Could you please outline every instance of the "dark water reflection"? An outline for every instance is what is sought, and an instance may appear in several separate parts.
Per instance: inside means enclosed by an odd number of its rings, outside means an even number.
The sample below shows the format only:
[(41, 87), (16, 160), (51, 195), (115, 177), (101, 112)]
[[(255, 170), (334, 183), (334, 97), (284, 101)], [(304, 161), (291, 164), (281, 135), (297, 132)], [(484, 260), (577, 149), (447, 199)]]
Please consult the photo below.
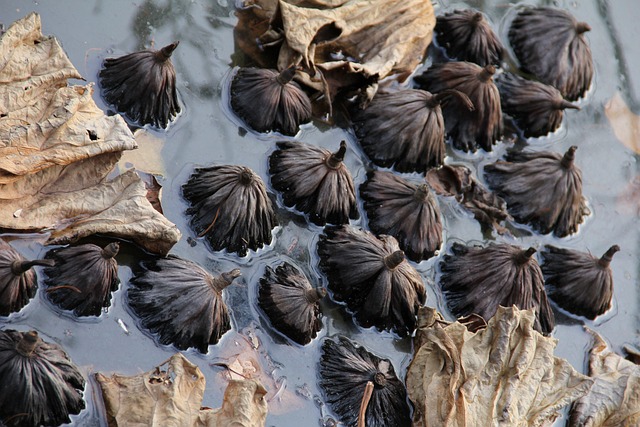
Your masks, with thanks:
[[(205, 357), (194, 351), (185, 352), (188, 358), (198, 364), (208, 379), (204, 406), (219, 407), (224, 387), (220, 370), (210, 365), (250, 343), (269, 380), (270, 413), (267, 425), (284, 426), (317, 425), (328, 416), (315, 381), (320, 339), (305, 347), (293, 346), (271, 330), (256, 309), (256, 285), (266, 266), (289, 260), (302, 268), (314, 284), (322, 283), (314, 248), (321, 228), (307, 225), (297, 214), (281, 209), (282, 226), (276, 229), (274, 244), (246, 258), (210, 253), (200, 241), (192, 247), (186, 239), (193, 237), (183, 213), (186, 207), (179, 190), (195, 166), (216, 163), (244, 164), (252, 168), (268, 182), (266, 160), (279, 138), (243, 131), (241, 122), (228, 111), (226, 91), (235, 57), (232, 32), (235, 21), (233, 0), (204, 1), (178, 0), (155, 1), (113, 0), (38, 1), (4, 0), (0, 3), (0, 16), (5, 26), (33, 10), (41, 13), (44, 33), (57, 36), (74, 64), (88, 81), (95, 81), (102, 60), (108, 55), (119, 55), (153, 45), (157, 48), (179, 39), (181, 43), (173, 56), (184, 110), (179, 120), (166, 132), (149, 131), (162, 142), (164, 214), (180, 228), (184, 236), (171, 252), (193, 260), (212, 270), (229, 270), (238, 264), (244, 278), (228, 288), (227, 301), (233, 311), (234, 332), (227, 334)], [(626, 344), (640, 345), (638, 309), (640, 305), (638, 285), (638, 200), (627, 201), (630, 184), (639, 173), (636, 155), (617, 141), (604, 113), (605, 105), (618, 91), (634, 111), (640, 114), (640, 82), (636, 81), (640, 64), (639, 35), (640, 10), (634, 1), (580, 1), (529, 1), (520, 3), (554, 5), (566, 8), (593, 28), (587, 36), (593, 51), (596, 69), (595, 83), (586, 100), (579, 101), (583, 111), (567, 111), (562, 129), (549, 137), (526, 141), (534, 148), (564, 152), (570, 145), (579, 145), (576, 162), (582, 168), (587, 199), (593, 212), (577, 235), (563, 239), (533, 234), (524, 229), (517, 241), (499, 237), (495, 240), (539, 247), (547, 243), (601, 254), (615, 242), (623, 249), (613, 260), (615, 289), (614, 306), (610, 312), (586, 325), (602, 334), (617, 352)], [(0, 327), (24, 329), (35, 328), (45, 336), (62, 344), (87, 375), (97, 371), (133, 374), (145, 371), (168, 358), (175, 349), (158, 345), (139, 328), (124, 299), (131, 272), (126, 263), (135, 258), (132, 252), (121, 257), (120, 277), (123, 286), (115, 293), (110, 311), (97, 319), (79, 322), (58, 313), (39, 294), (24, 311), (1, 322)], [(320, 337), (346, 334), (378, 354), (390, 357), (401, 376), (409, 363), (410, 342), (391, 335), (358, 328), (338, 305), (327, 302), (324, 307), (326, 325)], [(349, 142), (346, 163), (358, 185), (364, 181), (367, 163), (349, 131), (320, 124), (305, 125), (297, 139), (333, 148), (343, 138)], [(580, 322), (557, 313), (558, 324), (553, 336), (559, 339), (557, 354), (568, 359), (577, 370), (585, 371), (585, 351), (591, 343)], [(440, 199), (446, 228), (445, 241), (483, 241), (487, 238), (469, 215), (450, 200)], [(475, 7), (488, 14), (505, 44), (508, 24), (513, 15), (515, 4), (499, 0), (458, 2), (442, 0), (436, 2), (437, 13), (454, 8)], [(475, 170), (499, 158), (509, 144), (500, 144), (494, 153), (468, 154), (449, 152), (448, 162), (464, 162)], [(437, 259), (416, 265), (427, 284), (428, 304), (445, 311), (442, 297), (435, 291), (435, 267)], [(101, 426), (94, 403), (96, 391), (92, 382), (87, 392), (89, 408), (73, 420), (76, 426)], [(32, 257), (45, 254), (37, 236), (21, 236), (12, 243), (22, 253)], [(98, 106), (107, 109), (96, 93)], [(352, 223), (363, 226), (364, 219)], [(127, 334), (119, 322), (127, 324)]]

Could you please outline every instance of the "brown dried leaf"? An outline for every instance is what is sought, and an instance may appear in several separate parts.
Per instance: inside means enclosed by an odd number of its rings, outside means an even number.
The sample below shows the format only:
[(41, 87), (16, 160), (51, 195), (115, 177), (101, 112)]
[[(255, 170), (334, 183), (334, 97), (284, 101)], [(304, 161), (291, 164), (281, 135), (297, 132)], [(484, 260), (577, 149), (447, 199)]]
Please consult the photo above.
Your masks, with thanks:
[(544, 336), (533, 330), (535, 312), (501, 307), (485, 328), (476, 333), (469, 332), (463, 324), (456, 322), (445, 326), (434, 311), (424, 306), (419, 313), (419, 328), (416, 333), (414, 358), (408, 370), (406, 382), (409, 396), (414, 404), (414, 427), (441, 426), (448, 427), (508, 425), (521, 427), (546, 425), (556, 419), (559, 410), (587, 393), (593, 381), (587, 377), (575, 371), (567, 361), (553, 356), (556, 340)]
[(177, 425), (187, 427), (225, 427), (231, 425), (242, 427), (256, 427), (265, 425), (267, 410), (267, 403), (263, 397), (266, 391), (260, 384), (252, 380), (230, 381), (225, 392), (222, 407), (215, 410), (201, 407), (206, 380), (199, 368), (178, 353), (168, 360), (148, 372), (129, 377), (113, 374), (110, 378), (98, 372), (95, 376), (101, 388), (109, 427), (141, 426), (158, 427), (170, 425)]
[(590, 352), (589, 363), (589, 374), (595, 381), (588, 394), (580, 399), (573, 405), (568, 426), (573, 427), (630, 427), (640, 425), (640, 366), (623, 358), (609, 349), (605, 341), (596, 332), (591, 332), (594, 337), (594, 343)]
[(632, 112), (627, 105), (620, 92), (616, 92), (613, 97), (609, 100), (605, 106), (605, 114), (618, 140), (624, 145), (636, 153), (640, 154), (640, 117)]

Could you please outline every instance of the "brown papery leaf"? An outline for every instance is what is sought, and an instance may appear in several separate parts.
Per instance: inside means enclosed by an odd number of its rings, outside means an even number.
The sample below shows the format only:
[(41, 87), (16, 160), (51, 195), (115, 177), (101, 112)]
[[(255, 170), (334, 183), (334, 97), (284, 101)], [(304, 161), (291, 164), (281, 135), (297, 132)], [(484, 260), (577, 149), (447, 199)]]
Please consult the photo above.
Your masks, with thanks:
[(462, 324), (458, 322), (443, 326), (431, 309), (424, 307), (419, 311), (418, 329), (416, 333), (414, 357), (408, 370), (406, 380), (408, 395), (414, 405), (414, 427), (451, 427), (504, 425), (522, 427), (549, 425), (556, 419), (561, 409), (587, 393), (594, 381), (574, 370), (567, 361), (552, 355), (557, 341), (535, 332), (532, 327), (535, 320), (535, 311), (500, 307), (485, 329), (473, 334)]
[(640, 117), (631, 111), (620, 93), (616, 92), (613, 97), (609, 100), (605, 106), (605, 114), (617, 139), (624, 145), (635, 152), (640, 154)]
[(40, 17), (33, 13), (13, 24), (0, 38), (0, 228), (25, 231), (51, 231), (47, 244), (67, 243), (92, 234), (101, 233), (133, 241), (149, 251), (165, 254), (179, 240), (180, 234), (176, 227), (154, 209), (146, 199), (144, 185), (138, 176), (131, 171), (107, 180), (123, 151), (137, 148), (135, 140), (123, 119), (119, 115), (108, 117), (93, 102), (93, 86), (67, 86), (67, 79), (81, 77), (54, 38), (42, 36)]
[(590, 331), (594, 337), (594, 343), (589, 356), (589, 374), (595, 381), (588, 394), (580, 399), (573, 405), (568, 426), (573, 427), (630, 427), (640, 425), (640, 366), (620, 356), (609, 349), (606, 343), (597, 333)]
[(95, 376), (101, 388), (109, 427), (141, 426), (156, 427), (175, 425), (186, 427), (225, 427), (231, 425), (242, 427), (255, 427), (264, 426), (267, 413), (267, 403), (263, 397), (266, 391), (260, 384), (252, 380), (230, 381), (226, 389), (222, 407), (216, 410), (201, 408), (206, 380), (200, 369), (179, 353), (148, 372), (128, 377), (114, 373), (110, 378), (98, 372)]

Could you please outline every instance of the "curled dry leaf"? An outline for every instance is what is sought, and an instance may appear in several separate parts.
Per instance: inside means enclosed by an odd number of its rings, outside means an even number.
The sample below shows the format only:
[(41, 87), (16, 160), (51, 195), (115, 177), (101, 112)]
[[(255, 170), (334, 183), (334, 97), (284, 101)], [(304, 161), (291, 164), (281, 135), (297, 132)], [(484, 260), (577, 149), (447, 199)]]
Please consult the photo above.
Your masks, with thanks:
[(267, 412), (267, 403), (263, 397), (266, 391), (260, 384), (252, 380), (234, 380), (229, 382), (221, 408), (214, 410), (201, 407), (206, 380), (199, 368), (180, 354), (176, 354), (150, 371), (130, 377), (114, 374), (110, 378), (98, 372), (95, 376), (101, 388), (109, 427), (122, 427), (136, 425), (155, 427), (174, 425), (186, 427), (223, 427), (231, 425), (241, 427), (255, 427), (264, 426)]
[(117, 176), (110, 181), (106, 178), (120, 158), (122, 151), (136, 148), (136, 144), (124, 120), (119, 116), (107, 117), (92, 101), (93, 86), (67, 86), (67, 78), (81, 78), (56, 41), (41, 34), (40, 17), (36, 14), (31, 14), (10, 26), (0, 39), (0, 133), (0, 215), (0, 228), (29, 231), (52, 231), (47, 244), (67, 243), (91, 234), (100, 233), (131, 240), (152, 252), (166, 253), (181, 236), (177, 228), (154, 209), (145, 198), (144, 185), (133, 172)]
[(572, 406), (568, 427), (630, 427), (640, 425), (640, 366), (623, 358), (609, 349), (605, 341), (596, 332), (591, 332), (594, 337), (594, 343), (589, 355), (589, 375), (594, 378), (594, 383), (587, 395), (582, 397)]
[[(419, 313), (419, 325), (414, 344), (414, 357), (408, 369), (406, 381), (408, 395), (414, 406), (414, 427), (449, 427), (505, 425), (522, 427), (549, 425), (558, 416), (561, 409), (587, 393), (593, 381), (587, 377), (575, 371), (567, 361), (552, 355), (557, 341), (535, 332), (532, 327), (536, 314), (531, 310), (500, 307), (485, 329), (475, 333), (469, 332), (464, 325), (458, 322), (443, 326), (433, 314), (433, 310), (423, 306)], [(427, 315), (432, 321), (423, 321)]]

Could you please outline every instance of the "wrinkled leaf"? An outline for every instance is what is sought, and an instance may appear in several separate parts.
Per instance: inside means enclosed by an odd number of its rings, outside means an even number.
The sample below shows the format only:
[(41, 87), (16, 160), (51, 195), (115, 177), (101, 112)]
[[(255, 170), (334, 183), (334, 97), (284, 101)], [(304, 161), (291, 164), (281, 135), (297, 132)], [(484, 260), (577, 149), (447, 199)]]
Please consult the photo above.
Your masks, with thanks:
[(568, 427), (630, 427), (640, 425), (640, 366), (623, 358), (609, 349), (605, 341), (596, 333), (592, 332), (595, 340), (589, 356), (589, 374), (595, 381), (588, 394), (580, 399), (573, 405)]
[(586, 394), (593, 381), (574, 370), (568, 362), (553, 355), (557, 340), (543, 336), (532, 329), (536, 314), (531, 310), (500, 307), (485, 329), (472, 333), (461, 323), (457, 322), (446, 325), (432, 308), (422, 307), (419, 313), (419, 326), (414, 343), (414, 357), (408, 370), (406, 381), (409, 396), (415, 406), (414, 427), (440, 426), (448, 427), (509, 425), (525, 427), (548, 425), (557, 417), (560, 409)]
[(260, 384), (252, 380), (231, 380), (226, 389), (222, 407), (218, 409), (201, 408), (205, 387), (205, 378), (200, 369), (178, 353), (165, 362), (148, 372), (129, 377), (116, 374), (109, 377), (97, 372), (96, 378), (101, 388), (109, 427), (126, 427), (139, 426), (160, 427), (172, 425), (187, 427), (224, 427), (232, 425), (240, 427), (256, 427), (265, 425), (267, 410), (267, 404), (264, 398), (266, 391)]
[(616, 92), (613, 97), (609, 100), (605, 106), (605, 114), (617, 139), (624, 145), (635, 152), (640, 154), (640, 117), (632, 112), (627, 105), (620, 92)]
[(122, 151), (136, 148), (136, 143), (124, 120), (119, 115), (108, 117), (93, 103), (93, 86), (67, 86), (67, 78), (81, 78), (54, 38), (44, 37), (41, 33), (40, 17), (36, 14), (31, 14), (12, 25), (0, 39), (0, 153), (0, 228), (27, 231), (51, 231), (47, 244), (69, 243), (91, 234), (100, 233), (134, 241), (146, 249), (164, 254), (179, 240), (180, 234), (176, 227), (154, 209), (146, 199), (144, 185), (138, 176), (131, 171), (107, 180), (108, 175), (120, 158)]

